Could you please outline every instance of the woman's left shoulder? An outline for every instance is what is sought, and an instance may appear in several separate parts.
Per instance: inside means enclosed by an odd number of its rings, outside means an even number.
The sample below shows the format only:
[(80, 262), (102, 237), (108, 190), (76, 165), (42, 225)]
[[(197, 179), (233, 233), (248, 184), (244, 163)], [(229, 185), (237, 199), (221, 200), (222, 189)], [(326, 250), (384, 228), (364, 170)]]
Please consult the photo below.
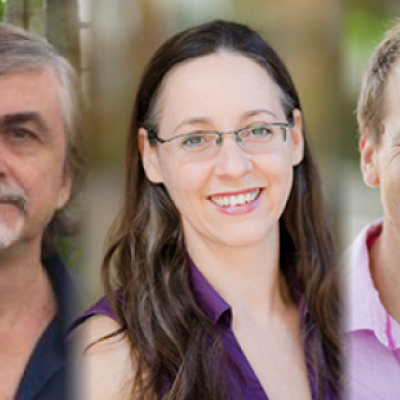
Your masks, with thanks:
[(102, 315), (96, 315), (86, 320), (73, 331), (70, 338), (74, 356), (73, 366), (76, 396), (74, 398), (87, 400), (94, 399), (98, 400), (129, 399), (130, 397), (134, 373), (132, 362), (130, 342), (124, 333), (119, 332), (121, 326), (112, 318)]

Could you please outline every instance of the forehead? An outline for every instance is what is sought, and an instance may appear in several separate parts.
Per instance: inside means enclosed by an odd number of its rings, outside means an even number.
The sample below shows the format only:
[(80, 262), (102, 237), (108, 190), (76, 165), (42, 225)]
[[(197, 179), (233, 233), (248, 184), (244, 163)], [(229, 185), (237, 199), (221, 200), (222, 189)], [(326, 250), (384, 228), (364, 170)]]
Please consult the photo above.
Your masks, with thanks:
[(240, 54), (225, 51), (194, 59), (176, 66), (166, 77), (162, 87), (159, 102), (160, 125), (167, 120), (179, 120), (180, 118), (206, 116), (214, 121), (235, 120), (241, 113), (266, 107), (276, 114), (278, 119), (284, 117), (277, 86), (264, 68), (253, 60)]
[(46, 68), (41, 70), (5, 74), (0, 76), (0, 117), (21, 113), (31, 112), (40, 114), (54, 133), (63, 133), (63, 124), (60, 100), (60, 86), (56, 77), (52, 70)]

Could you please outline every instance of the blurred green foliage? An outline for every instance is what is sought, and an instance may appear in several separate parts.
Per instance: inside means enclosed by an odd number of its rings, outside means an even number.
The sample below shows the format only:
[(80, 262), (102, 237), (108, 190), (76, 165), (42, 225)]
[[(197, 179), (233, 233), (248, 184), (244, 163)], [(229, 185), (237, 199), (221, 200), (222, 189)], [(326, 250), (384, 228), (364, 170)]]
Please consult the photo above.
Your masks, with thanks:
[(84, 252), (82, 244), (83, 239), (81, 235), (77, 235), (76, 237), (60, 239), (57, 245), (58, 253), (68, 267), (72, 270), (78, 273), (83, 268), (82, 263), (84, 256)]
[(355, 116), (358, 96), (361, 84), (361, 78), (374, 49), (381, 41), (385, 33), (390, 27), (394, 25), (395, 17), (398, 13), (390, 6), (388, 1), (383, 3), (371, 0), (366, 2), (355, 0), (347, 2), (346, 12), (342, 15), (343, 21), (341, 59), (342, 68), (341, 73), (343, 99), (342, 97), (343, 107), (341, 126), (343, 133), (341, 136), (342, 145), (340, 151), (340, 157), (354, 162), (358, 166), (359, 157), (358, 148), (357, 122)]
[(3, 20), (3, 15), (5, 0), (0, 0), (0, 20)]
[(384, 32), (390, 28), (393, 22), (390, 18), (391, 16), (388, 8), (382, 7), (362, 7), (359, 5), (351, 7), (345, 17), (345, 38), (347, 45), (349, 51), (357, 54), (364, 59), (364, 64), (368, 60), (373, 50), (382, 39)]

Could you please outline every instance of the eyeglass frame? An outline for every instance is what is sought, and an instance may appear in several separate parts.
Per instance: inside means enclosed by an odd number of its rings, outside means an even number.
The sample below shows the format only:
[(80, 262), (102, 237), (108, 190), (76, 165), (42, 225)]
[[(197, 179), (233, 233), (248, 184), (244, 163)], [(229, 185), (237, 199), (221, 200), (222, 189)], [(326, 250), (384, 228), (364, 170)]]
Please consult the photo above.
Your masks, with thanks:
[[(251, 127), (246, 127), (228, 131), (206, 130), (200, 130), (188, 133), (182, 134), (177, 135), (170, 138), (165, 139), (158, 137), (156, 129), (147, 129), (148, 135), (148, 139), (150, 143), (155, 140), (161, 144), (169, 143), (181, 138), (196, 134), (205, 133), (205, 134), (210, 133), (218, 135), (218, 139), (214, 142), (219, 146), (223, 141), (223, 134), (235, 135), (235, 140), (237, 143), (241, 143), (240, 136), (238, 136), (240, 132), (253, 128)], [(276, 126), (282, 128), (284, 132), (283, 143), (285, 143), (287, 139), (287, 129), (294, 127), (295, 123), (294, 119), (292, 118), (287, 122), (275, 122), (263, 123), (256, 127), (258, 128), (266, 126)]]

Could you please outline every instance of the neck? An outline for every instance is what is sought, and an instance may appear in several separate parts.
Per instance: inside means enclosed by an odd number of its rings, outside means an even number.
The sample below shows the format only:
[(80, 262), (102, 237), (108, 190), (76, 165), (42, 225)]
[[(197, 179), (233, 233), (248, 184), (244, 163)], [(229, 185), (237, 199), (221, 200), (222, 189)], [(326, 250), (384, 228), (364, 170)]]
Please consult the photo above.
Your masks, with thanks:
[(384, 220), (383, 226), (383, 230), (380, 236), (374, 243), (370, 249), (370, 263), (371, 273), (375, 286), (379, 293), (382, 303), (388, 312), (396, 321), (400, 323), (400, 269), (399, 265), (400, 255), (400, 227), (392, 224), (391, 222)]
[(195, 244), (186, 243), (190, 256), (198, 268), (215, 289), (233, 309), (235, 316), (249, 314), (262, 315), (264, 320), (268, 320), (271, 316), (287, 303), (286, 286), (280, 272), (279, 263), (279, 230), (278, 227), (268, 240), (268, 244), (262, 243), (246, 247), (233, 247), (223, 246), (197, 240)]
[(9, 327), (23, 320), (25, 316), (33, 315), (36, 309), (47, 309), (47, 314), (52, 315), (55, 308), (55, 301), (47, 275), (41, 263), (40, 252), (40, 244), (26, 243), (11, 248), (0, 250), (0, 328), (5, 326)]

